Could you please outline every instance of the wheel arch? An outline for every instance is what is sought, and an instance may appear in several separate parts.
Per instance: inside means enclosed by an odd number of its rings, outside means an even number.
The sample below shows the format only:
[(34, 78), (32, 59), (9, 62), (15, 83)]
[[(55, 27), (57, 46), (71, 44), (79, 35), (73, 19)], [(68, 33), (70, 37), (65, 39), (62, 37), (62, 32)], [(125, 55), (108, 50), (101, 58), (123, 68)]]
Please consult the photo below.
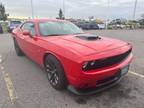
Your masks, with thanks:
[(43, 59), (43, 66), (45, 66), (45, 60), (46, 56), (51, 55), (52, 55), (60, 62), (63, 67), (64, 70), (64, 67), (59, 56), (52, 52), (48, 51), (44, 53), (43, 57), (42, 61)]
[(65, 76), (68, 82), (66, 71), (66, 70), (63, 63), (62, 62), (62, 61), (58, 55), (52, 52), (48, 51), (49, 52), (45, 52), (43, 56), (43, 65), (45, 68), (45, 60), (46, 56), (51, 55), (53, 55), (58, 61), (61, 65), (64, 71)]

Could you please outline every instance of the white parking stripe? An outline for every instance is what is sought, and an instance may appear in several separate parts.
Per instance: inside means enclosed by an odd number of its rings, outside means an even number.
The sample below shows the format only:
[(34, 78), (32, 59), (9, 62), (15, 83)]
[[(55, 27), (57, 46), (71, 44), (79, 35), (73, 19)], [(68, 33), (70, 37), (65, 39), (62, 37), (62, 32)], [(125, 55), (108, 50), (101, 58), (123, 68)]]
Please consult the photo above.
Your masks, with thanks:
[(2, 55), (0, 53), (0, 64), (2, 61)]
[(4, 68), (0, 63), (0, 69), (2, 70), (0, 70), (2, 73), (4, 80), (6, 84), (7, 89), (9, 94), (9, 98), (10, 98), (12, 104), (14, 104), (15, 103), (17, 98), (18, 98), (16, 94), (16, 92), (11, 79), (10, 75), (6, 72), (5, 73)]
[(11, 79), (8, 73), (4, 71), (2, 71), (3, 76), (6, 84), (9, 95), (10, 99), (12, 104), (14, 104), (17, 98), (15, 90)]
[(3, 70), (4, 70), (4, 67), (2, 66), (0, 66), (0, 69)]
[(131, 71), (128, 72), (139, 77), (144, 78), (144, 75)]

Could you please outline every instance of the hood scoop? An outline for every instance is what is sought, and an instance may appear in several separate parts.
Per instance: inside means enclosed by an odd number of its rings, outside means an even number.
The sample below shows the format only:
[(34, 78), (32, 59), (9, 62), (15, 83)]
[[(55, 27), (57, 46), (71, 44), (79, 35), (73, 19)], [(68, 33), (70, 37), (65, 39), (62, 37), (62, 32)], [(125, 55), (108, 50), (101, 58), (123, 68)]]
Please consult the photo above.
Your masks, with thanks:
[(90, 41), (98, 40), (102, 39), (98, 36), (89, 34), (84, 34), (86, 35), (80, 35), (76, 36), (77, 38)]

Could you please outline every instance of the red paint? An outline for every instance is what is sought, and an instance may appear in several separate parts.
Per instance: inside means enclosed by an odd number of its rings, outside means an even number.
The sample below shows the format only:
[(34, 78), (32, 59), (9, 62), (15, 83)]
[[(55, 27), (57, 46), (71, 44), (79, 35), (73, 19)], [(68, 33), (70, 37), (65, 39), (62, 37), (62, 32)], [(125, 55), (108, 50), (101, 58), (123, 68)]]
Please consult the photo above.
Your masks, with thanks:
[(36, 37), (32, 38), (28, 36), (24, 36), (20, 27), (16, 28), (12, 33), (18, 42), (19, 45), (22, 50), (26, 55), (39, 64), (43, 66), (43, 62), (44, 56), (46, 53), (50, 53), (57, 57), (57, 58), (62, 64), (65, 71), (66, 76), (69, 83), (70, 84), (77, 88), (81, 88), (86, 86), (84, 85), (89, 85), (86, 87), (95, 87), (96, 85), (96, 81), (113, 75), (120, 69), (127, 65), (129, 65), (132, 60), (132, 54), (131, 54), (123, 61), (118, 64), (116, 64), (112, 66), (102, 68), (94, 70), (86, 71), (87, 72), (82, 71), (82, 66), (85, 61), (95, 60), (113, 56), (121, 54), (129, 50), (129, 49), (133, 47), (129, 44), (125, 42), (118, 40), (104, 37), (103, 36), (101, 40), (92, 41), (88, 41), (75, 38), (75, 35), (63, 36), (54, 36), (44, 37), (40, 36), (38, 25), (38, 21), (60, 21), (62, 20), (30, 20), (30, 22), (34, 22), (35, 23)]

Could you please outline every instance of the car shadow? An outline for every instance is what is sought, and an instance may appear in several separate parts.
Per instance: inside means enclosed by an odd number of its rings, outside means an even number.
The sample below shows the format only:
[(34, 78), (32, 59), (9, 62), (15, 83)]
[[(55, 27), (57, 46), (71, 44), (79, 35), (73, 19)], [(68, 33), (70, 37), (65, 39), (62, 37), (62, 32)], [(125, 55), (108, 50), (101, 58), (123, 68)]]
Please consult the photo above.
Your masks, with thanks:
[[(112, 87), (107, 89), (94, 94), (88, 95), (83, 95), (79, 96), (72, 93), (68, 91), (64, 93), (68, 93), (66, 94), (71, 97), (77, 104), (86, 104), (91, 101), (95, 100), (96, 102), (100, 102), (106, 105), (110, 105), (110, 103), (113, 104), (111, 103), (117, 102), (122, 99), (129, 99), (136, 98), (135, 96), (131, 96), (130, 94), (132, 90), (132, 88), (130, 87), (126, 88), (128, 87), (123, 87), (126, 85), (122, 85), (124, 84), (122, 83), (126, 81), (123, 81), (118, 84)], [(122, 80), (127, 80), (126, 78)]]

